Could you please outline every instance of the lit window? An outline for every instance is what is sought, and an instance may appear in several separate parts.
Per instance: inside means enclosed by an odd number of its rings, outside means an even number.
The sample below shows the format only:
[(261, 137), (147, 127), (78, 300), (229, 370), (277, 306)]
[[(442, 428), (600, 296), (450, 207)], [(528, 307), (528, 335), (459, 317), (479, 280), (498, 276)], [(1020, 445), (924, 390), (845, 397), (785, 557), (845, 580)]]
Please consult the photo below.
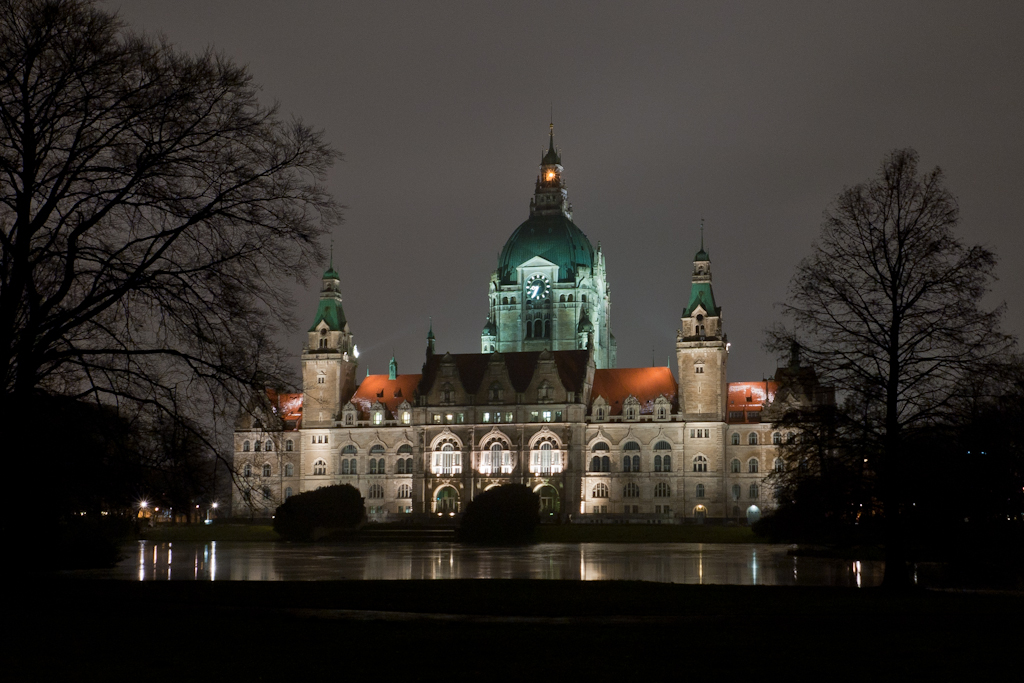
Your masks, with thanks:
[(406, 411), (402, 413), (402, 420), (403, 424), (407, 424), (407, 425), (411, 423), (411, 412), (407, 411)]
[(412, 493), (410, 484), (403, 484), (398, 487), (396, 498), (401, 499), (408, 499), (412, 498)]
[(376, 426), (382, 424), (383, 420), (383, 411), (375, 411), (373, 415), (373, 422)]
[(551, 422), (552, 420), (552, 412), (550, 411), (543, 411), (542, 416), (543, 423), (544, 422)]

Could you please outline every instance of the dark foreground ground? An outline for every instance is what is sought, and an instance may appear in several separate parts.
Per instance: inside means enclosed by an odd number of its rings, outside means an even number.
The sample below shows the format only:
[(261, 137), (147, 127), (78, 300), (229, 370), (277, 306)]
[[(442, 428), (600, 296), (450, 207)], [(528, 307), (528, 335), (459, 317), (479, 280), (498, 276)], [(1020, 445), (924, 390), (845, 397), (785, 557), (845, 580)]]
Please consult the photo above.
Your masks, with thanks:
[(763, 679), (905, 680), (976, 678), (1018, 668), (1024, 598), (1019, 594), (921, 592), (894, 597), (879, 590), (698, 586), (624, 582), (484, 581), (139, 583), (58, 579), (7, 591), (6, 680), (187, 681), (369, 680), (507, 680), (540, 678), (562, 680), (727, 680), (740, 673)]

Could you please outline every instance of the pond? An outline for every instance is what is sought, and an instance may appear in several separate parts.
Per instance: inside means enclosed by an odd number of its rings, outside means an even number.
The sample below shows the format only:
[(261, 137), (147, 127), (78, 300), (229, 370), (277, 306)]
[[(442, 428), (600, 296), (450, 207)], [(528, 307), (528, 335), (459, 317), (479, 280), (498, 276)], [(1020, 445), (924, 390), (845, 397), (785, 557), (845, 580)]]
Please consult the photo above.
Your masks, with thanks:
[(679, 543), (635, 544), (588, 543), (545, 543), (522, 547), (472, 547), (449, 542), (393, 542), (342, 544), (305, 544), (221, 542), (139, 542), (125, 549), (127, 557), (113, 569), (89, 571), (92, 577), (129, 580), (274, 581), (446, 579), (630, 580), (688, 584), (875, 587), (881, 582), (884, 563), (876, 561), (857, 561), (791, 556), (788, 545)]

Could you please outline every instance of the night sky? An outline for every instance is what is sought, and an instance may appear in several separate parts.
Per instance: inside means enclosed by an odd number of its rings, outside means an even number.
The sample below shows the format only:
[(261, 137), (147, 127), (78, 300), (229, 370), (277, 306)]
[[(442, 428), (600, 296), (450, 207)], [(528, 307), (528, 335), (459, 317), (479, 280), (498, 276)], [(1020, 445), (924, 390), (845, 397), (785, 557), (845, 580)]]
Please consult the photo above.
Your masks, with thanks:
[[(1007, 302), (1006, 331), (1024, 334), (1024, 82), (1024, 2), (762, 2), (588, 3), (280, 2), (270, 0), (116, 1), (104, 3), (137, 29), (161, 33), (185, 51), (215, 48), (248, 67), (269, 102), (323, 130), (345, 159), (332, 171), (328, 186), (346, 208), (345, 222), (334, 230), (334, 261), (341, 275), (345, 312), (362, 355), (360, 372), (383, 373), (394, 348), (401, 372), (420, 372), (430, 315), (439, 351), (478, 352), (487, 310), (487, 283), (504, 242), (527, 215), (552, 109), (576, 223), (607, 258), (619, 368), (666, 363), (687, 297), (702, 216), (718, 300), (731, 346), (729, 380), (756, 380), (773, 373), (777, 360), (761, 346), (796, 265), (818, 233), (823, 211), (843, 188), (872, 178), (888, 151), (909, 145), (920, 152), (922, 171), (940, 165), (961, 206), (961, 239), (990, 247), (999, 255), (998, 280), (986, 305)], [(296, 331), (281, 340), (297, 360), (315, 309), (321, 269), (303, 274), (310, 286), (296, 289)], [(950, 301), (951, 324), (977, 303)]]

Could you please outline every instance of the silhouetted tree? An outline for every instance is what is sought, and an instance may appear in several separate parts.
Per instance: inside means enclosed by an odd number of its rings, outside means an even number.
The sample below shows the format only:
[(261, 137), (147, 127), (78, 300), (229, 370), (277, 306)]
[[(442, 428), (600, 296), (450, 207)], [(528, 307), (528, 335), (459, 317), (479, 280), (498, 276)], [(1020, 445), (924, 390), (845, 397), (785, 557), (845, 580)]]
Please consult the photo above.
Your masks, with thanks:
[(325, 487), (292, 496), (276, 509), (273, 524), (274, 529), (283, 539), (301, 541), (314, 539), (328, 534), (333, 531), (354, 529), (365, 517), (364, 500), (357, 489), (348, 484)]
[(806, 356), (827, 381), (878, 416), (879, 453), (872, 464), (885, 519), (886, 587), (909, 586), (902, 519), (908, 503), (907, 441), (911, 432), (946, 416), (953, 410), (956, 396), (970, 376), (985, 369), (1011, 346), (1012, 340), (998, 330), (1002, 309), (986, 310), (982, 302), (992, 280), (996, 257), (985, 247), (964, 245), (952, 232), (960, 220), (956, 200), (944, 186), (940, 169), (919, 176), (916, 151), (896, 150), (885, 159), (876, 178), (843, 191), (826, 212), (821, 233), (811, 252), (799, 265), (782, 310), (793, 322), (792, 330), (775, 330), (774, 345), (781, 350), (798, 340)]
[(460, 540), (476, 543), (521, 543), (530, 540), (538, 522), (540, 505), (539, 496), (523, 484), (507, 484), (489, 489), (476, 496), (469, 504), (461, 519), (459, 534)]
[(339, 208), (319, 183), (337, 156), (318, 132), (298, 121), (280, 121), (275, 108), (259, 104), (259, 92), (246, 71), (218, 53), (182, 54), (164, 41), (131, 33), (117, 18), (86, 0), (0, 0), (0, 426), (9, 435), (25, 422), (30, 397), (40, 394), (64, 396), (116, 407), (128, 421), (173, 422), (215, 451), (210, 420), (224, 410), (232, 420), (239, 403), (246, 404), (251, 386), (261, 387), (286, 374), (272, 336), (291, 308), (281, 277), (302, 277), (318, 255), (317, 239), (339, 218)]

